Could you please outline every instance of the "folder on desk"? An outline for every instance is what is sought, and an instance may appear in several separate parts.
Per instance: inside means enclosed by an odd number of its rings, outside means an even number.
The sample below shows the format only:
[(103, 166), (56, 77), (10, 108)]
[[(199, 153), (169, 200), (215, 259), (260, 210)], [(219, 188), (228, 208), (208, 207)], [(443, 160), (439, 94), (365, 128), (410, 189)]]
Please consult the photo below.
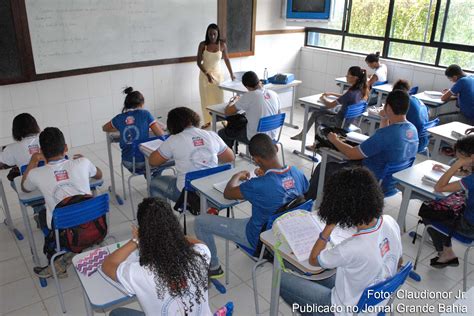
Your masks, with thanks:
[[(436, 170), (430, 170), (429, 172), (424, 175), (423, 176), (421, 180), (424, 184), (434, 187), (444, 173)], [(460, 178), (455, 176), (451, 178), (450, 182), (454, 182), (459, 180)]]

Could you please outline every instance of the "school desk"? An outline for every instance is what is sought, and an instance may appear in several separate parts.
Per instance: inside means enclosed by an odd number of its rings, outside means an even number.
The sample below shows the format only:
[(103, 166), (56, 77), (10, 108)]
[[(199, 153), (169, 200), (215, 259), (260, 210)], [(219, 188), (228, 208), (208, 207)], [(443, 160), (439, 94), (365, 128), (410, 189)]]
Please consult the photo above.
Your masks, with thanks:
[(388, 95), (393, 89), (393, 85), (388, 83), (386, 84), (372, 86), (372, 88), (377, 94), (377, 101), (376, 106), (378, 107), (382, 105), (382, 99), (384, 95)]
[(3, 209), (5, 217), (4, 223), (9, 230), (15, 235), (18, 240), (23, 240), (23, 236), (19, 230), (15, 228), (15, 227), (12, 220), (10, 211), (3, 184), (2, 178), (0, 176), (0, 197), (2, 201), (3, 205)]
[(225, 120), (226, 117), (225, 110), (227, 103), (220, 103), (222, 104), (218, 104), (207, 106), (206, 108), (209, 112), (211, 116), (211, 121), (212, 131), (217, 132), (217, 122), (220, 121)]
[(450, 146), (454, 145), (458, 138), (452, 135), (453, 132), (458, 133), (462, 135), (465, 135), (466, 130), (470, 128), (474, 128), (474, 126), (470, 126), (470, 125), (458, 122), (450, 122), (450, 123), (439, 125), (428, 129), (428, 131), (431, 135), (434, 140), (433, 154), (432, 155), (434, 159), (438, 160), (440, 157), (439, 150), (441, 145), (441, 141), (447, 142)]
[[(281, 109), (290, 108), (290, 119), (289, 123), (285, 123), (285, 125), (296, 129), (299, 127), (293, 124), (293, 110), (295, 102), (296, 96), (296, 87), (300, 85), (303, 82), (299, 80), (295, 80), (287, 84), (271, 84), (271, 83), (264, 85), (264, 88), (275, 91), (279, 96), (281, 103)], [(248, 92), (247, 88), (243, 85), (241, 81), (232, 81), (228, 80), (230, 81), (225, 81), (218, 86), (223, 90), (231, 92), (237, 95), (241, 95)]]
[[(107, 149), (109, 166), (111, 186), (110, 186), (109, 190), (112, 194), (112, 198), (115, 198), (118, 204), (123, 205), (123, 199), (117, 194), (115, 182), (115, 178), (113, 161), (112, 150), (112, 143), (118, 143), (120, 140), (120, 133), (118, 132), (106, 132)], [(124, 183), (124, 179), (122, 179), (123, 187), (125, 187)], [(126, 194), (127, 193), (123, 192), (125, 198)]]
[(336, 84), (337, 85), (340, 87), (340, 93), (343, 94), (345, 90), (347, 90), (350, 86), (351, 88), (351, 84), (348, 83), (346, 77), (344, 76), (345, 77), (341, 77), (335, 78)]

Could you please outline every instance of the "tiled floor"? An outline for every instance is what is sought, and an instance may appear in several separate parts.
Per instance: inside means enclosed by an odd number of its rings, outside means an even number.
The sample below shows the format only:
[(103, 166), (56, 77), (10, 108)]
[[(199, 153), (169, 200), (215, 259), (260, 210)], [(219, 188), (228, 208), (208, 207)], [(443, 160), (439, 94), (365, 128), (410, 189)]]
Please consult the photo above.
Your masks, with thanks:
[[(37, 279), (32, 276), (32, 260), (26, 239), (19, 241), (2, 225), (0, 229), (0, 315), (32, 315), (36, 316), (49, 315), (62, 315), (54, 286), (52, 282), (45, 288), (41, 288)], [(254, 308), (251, 275), (252, 261), (235, 248), (231, 247), (231, 267), (230, 282), (225, 295), (218, 294), (214, 287), (209, 290), (211, 306), (213, 310), (232, 300), (235, 305), (235, 315), (254, 315)], [(429, 258), (433, 257), (433, 248), (426, 245), (422, 254), (423, 259), (417, 270), (423, 279), (420, 283), (409, 279), (403, 287), (410, 291), (432, 290), (439, 291), (456, 291), (462, 287), (462, 267), (435, 270), (429, 267)], [(130, 238), (130, 224), (131, 212), (128, 200), (121, 207), (112, 198), (110, 217), (111, 225), (110, 232), (120, 240)], [(69, 278), (61, 280), (65, 296), (68, 315), (85, 315), (81, 287), (74, 272), (70, 269)], [(105, 142), (72, 149), (72, 153), (81, 153), (90, 159), (104, 171), (105, 183), (101, 190), (105, 192), (110, 183), (106, 147)], [(289, 139), (298, 131), (285, 127), (282, 134), (287, 164), (295, 165), (303, 170), (309, 178), (313, 166), (311, 162), (298, 157), (291, 152), (299, 148), (300, 142)], [(258, 273), (260, 308), (268, 315), (271, 281), (271, 264), (266, 264)], [(16, 226), (24, 233), (19, 205), (15, 194), (10, 187), (6, 186), (8, 200)], [(404, 249), (404, 259), (413, 261), (418, 244), (414, 246), (407, 233), (402, 238)], [(407, 218), (407, 230), (411, 230), (416, 226), (419, 201), (411, 201)], [(401, 199), (401, 194), (386, 200), (385, 213), (396, 217)], [(146, 192), (145, 180), (137, 177), (134, 181), (134, 200), (139, 201)], [(120, 192), (120, 154), (118, 148), (114, 146), (113, 152), (117, 186)], [(245, 217), (250, 215), (250, 205), (245, 203), (236, 207), (236, 217)], [(469, 276), (468, 287), (474, 286), (474, 256), (471, 257), (468, 269)], [(411, 305), (436, 304), (440, 301), (428, 300), (405, 300), (400, 302)], [(295, 112), (295, 123), (302, 126), (302, 110), (298, 107)], [(281, 302), (280, 309), (281, 315), (291, 315), (290, 308)], [(224, 259), (224, 241), (218, 240), (219, 258)], [(35, 239), (40, 250), (42, 245), (42, 238), (39, 231), (35, 229)], [(461, 255), (464, 251), (463, 247), (455, 244), (456, 254)]]

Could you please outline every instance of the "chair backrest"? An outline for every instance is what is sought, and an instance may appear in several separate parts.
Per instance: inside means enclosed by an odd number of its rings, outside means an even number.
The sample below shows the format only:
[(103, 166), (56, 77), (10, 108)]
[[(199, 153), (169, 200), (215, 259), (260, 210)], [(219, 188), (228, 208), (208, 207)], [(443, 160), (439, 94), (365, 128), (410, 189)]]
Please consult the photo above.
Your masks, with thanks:
[(418, 93), (419, 87), (417, 86), (415, 86), (411, 88), (408, 92), (409, 95), (414, 95)]
[(216, 167), (208, 168), (190, 172), (186, 173), (185, 177), (185, 181), (184, 190), (189, 192), (193, 192), (195, 191), (191, 184), (192, 181), (201, 178), (221, 172), (232, 168), (232, 164), (224, 164)]
[[(20, 174), (23, 175), (26, 170), (28, 166), (28, 164), (24, 165), (23, 165), (18, 169), (20, 170)], [(41, 167), (45, 165), (45, 161), (42, 160), (38, 163), (37, 167)]]
[(372, 87), (377, 86), (383, 85), (388, 83), (388, 81), (379, 81), (375, 82), (372, 86)]
[(429, 135), (428, 129), (436, 126), (439, 124), (440, 120), (439, 118), (434, 118), (436, 119), (426, 122), (423, 126), (423, 128), (419, 136), (419, 138), (426, 137), (430, 136)]
[(161, 136), (149, 137), (143, 140), (135, 140), (132, 142), (133, 164), (135, 164), (135, 160), (141, 160), (145, 159), (143, 154), (140, 150), (140, 145), (143, 143), (151, 141), (158, 139), (160, 139), (164, 141), (170, 136), (168, 135), (165, 135)]
[(279, 140), (282, 128), (284, 124), (286, 113), (281, 113), (273, 115), (267, 116), (260, 118), (257, 128), (257, 132), (260, 133), (265, 133), (274, 130), (278, 128), (280, 129), (279, 131), (277, 140)]
[[(413, 263), (409, 262), (402, 267), (398, 273), (391, 277), (381, 282), (366, 288), (363, 292), (357, 304), (357, 309), (358, 313), (361, 313), (369, 307), (374, 306), (380, 303), (385, 300), (388, 296), (392, 296), (404, 283), (412, 269), (412, 264)], [(380, 294), (382, 295), (372, 295), (374, 293)]]
[(275, 220), (279, 217), (289, 212), (297, 210), (304, 210), (310, 212), (312, 209), (313, 204), (313, 200), (309, 199), (303, 203), (283, 212), (277, 213), (279, 214), (274, 214), (269, 218), (267, 222), (266, 229), (267, 230), (271, 229)]
[(94, 220), (106, 214), (109, 210), (109, 197), (108, 192), (90, 199), (77, 203), (59, 208), (54, 209), (53, 214), (54, 229), (65, 229), (74, 227)]
[(412, 166), (415, 160), (415, 158), (414, 157), (402, 162), (399, 162), (387, 163), (384, 169), (382, 176), (379, 180), (379, 183), (383, 183), (383, 182), (388, 180), (391, 179), (392, 175), (397, 172), (401, 171), (408, 168)]
[(366, 110), (367, 108), (367, 101), (361, 101), (359, 102), (348, 106), (348, 107), (344, 116), (344, 119), (352, 119), (360, 117)]

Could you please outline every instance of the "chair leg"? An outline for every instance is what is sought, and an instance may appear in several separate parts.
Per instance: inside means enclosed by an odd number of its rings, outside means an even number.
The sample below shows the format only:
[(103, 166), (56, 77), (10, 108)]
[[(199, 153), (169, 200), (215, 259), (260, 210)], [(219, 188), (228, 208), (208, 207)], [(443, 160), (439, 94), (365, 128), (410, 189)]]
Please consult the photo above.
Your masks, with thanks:
[(132, 193), (131, 178), (132, 180), (133, 176), (132, 174), (128, 179), (128, 186), (130, 198), (131, 209), (132, 213), (132, 219), (135, 220), (136, 218), (134, 203)]
[(183, 231), (186, 236), (187, 232), (187, 228), (186, 219), (186, 215), (184, 211), (183, 213)]
[(55, 253), (50, 260), (50, 265), (53, 275), (55, 283), (56, 288), (58, 293), (58, 297), (60, 302), (61, 308), (63, 313), (66, 313), (66, 311), (63, 294), (55, 266), (54, 261), (57, 257), (65, 253), (64, 251), (63, 251)]
[(229, 248), (229, 240), (226, 240), (225, 249), (225, 282), (227, 286), (229, 283)]
[(416, 270), (417, 265), (419, 258), (421, 254), (421, 251), (425, 241), (426, 237), (426, 236), (428, 233), (428, 228), (432, 226), (430, 225), (426, 225), (423, 231), (422, 238), (418, 248), (417, 254), (415, 260), (414, 267), (413, 265), (413, 270)]
[(259, 257), (258, 261), (254, 264), (252, 271), (252, 278), (254, 294), (255, 305), (256, 315), (260, 314), (259, 310), (258, 295), (257, 280), (256, 271), (258, 267), (266, 263), (268, 261), (265, 259), (263, 259), (263, 257), (265, 249), (265, 245), (262, 245), (262, 248)]
[(285, 157), (284, 152), (283, 145), (280, 141), (281, 150), (282, 158), (282, 162), (284, 166), (286, 165), (285, 161)]
[(123, 199), (126, 200), (127, 198), (126, 194), (127, 196), (125, 185), (124, 172), (124, 168), (122, 163), (121, 166), (121, 175), (122, 185)]
[(474, 246), (468, 246), (466, 250), (465, 249), (464, 260), (463, 278), (463, 291), (466, 292), (467, 290), (467, 274), (468, 258), (470, 249)]

